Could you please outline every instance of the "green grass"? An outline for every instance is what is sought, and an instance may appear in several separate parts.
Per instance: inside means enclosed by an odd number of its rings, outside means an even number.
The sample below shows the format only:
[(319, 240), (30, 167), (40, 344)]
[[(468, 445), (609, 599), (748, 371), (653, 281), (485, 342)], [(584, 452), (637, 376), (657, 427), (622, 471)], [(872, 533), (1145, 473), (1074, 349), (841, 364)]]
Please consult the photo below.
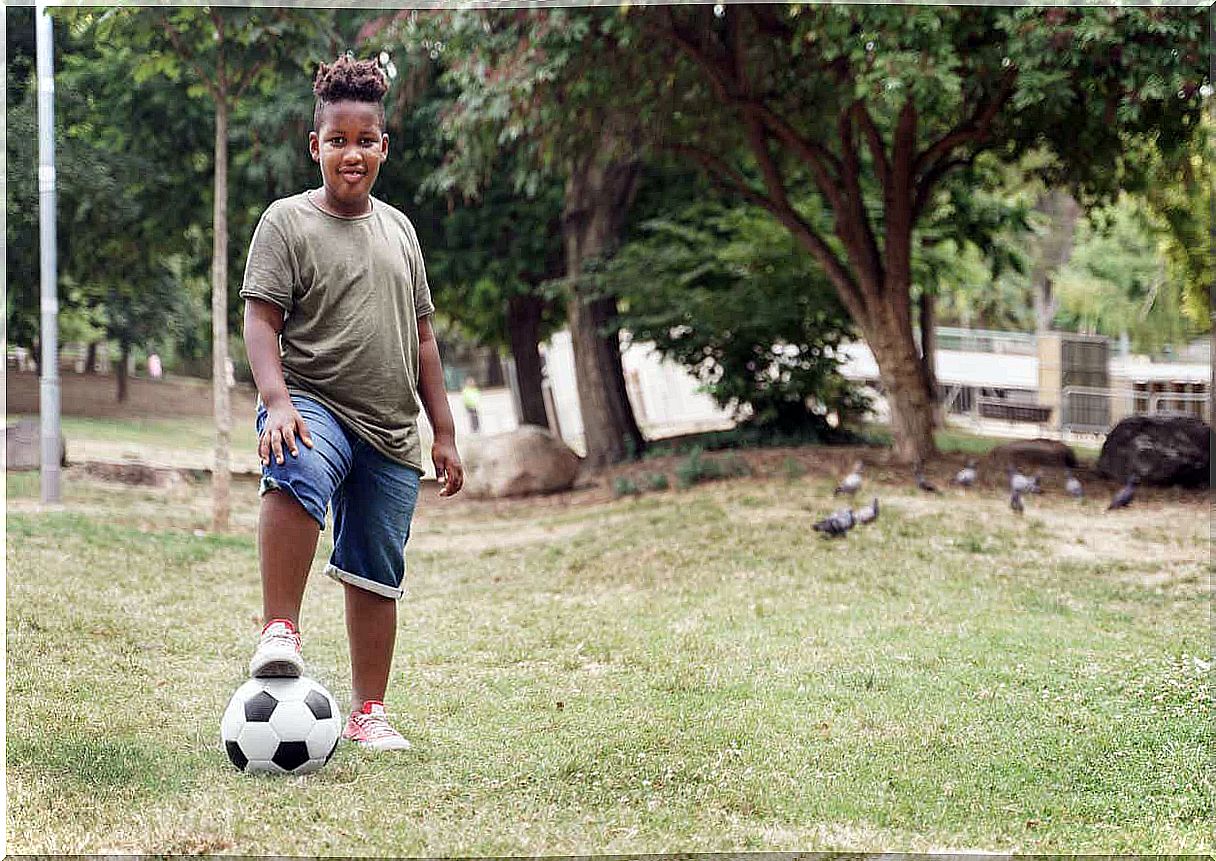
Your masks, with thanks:
[[(85, 440), (126, 445), (135, 448), (146, 446), (161, 448), (181, 448), (207, 451), (214, 447), (214, 426), (209, 418), (100, 418), (72, 416), (61, 416), (61, 430), (68, 443), (69, 458), (72, 453), (72, 440)], [(235, 448), (243, 446), (249, 449), (256, 447), (256, 434), (249, 422), (233, 422), (231, 445)], [(8, 420), (12, 422), (22, 418), (37, 419), (36, 415), (9, 415)]]
[[(971, 496), (964, 516), (954, 495), (931, 500), (883, 487), (881, 520), (838, 541), (819, 540), (808, 528), (813, 517), (835, 507), (817, 475), (723, 481), (592, 506), (444, 504), (427, 491), (415, 526), (388, 705), (415, 744), (404, 756), (376, 756), (342, 747), (329, 767), (305, 779), (255, 779), (233, 771), (216, 739), (221, 709), (244, 675), (260, 602), (255, 549), (256, 485), (235, 485), (234, 535), (209, 536), (206, 485), (162, 491), (69, 481), (62, 510), (40, 511), (36, 474), (7, 477), (8, 837), (11, 853), (198, 853), (436, 856), (764, 850), (988, 850), (1042, 853), (1181, 853), (1213, 851), (1206, 511), (1200, 504), (1144, 506), (1128, 517), (1098, 515), (1048, 495), (1015, 520), (1001, 500)], [(340, 591), (315, 569), (302, 616), (309, 671), (343, 700), (350, 691)]]

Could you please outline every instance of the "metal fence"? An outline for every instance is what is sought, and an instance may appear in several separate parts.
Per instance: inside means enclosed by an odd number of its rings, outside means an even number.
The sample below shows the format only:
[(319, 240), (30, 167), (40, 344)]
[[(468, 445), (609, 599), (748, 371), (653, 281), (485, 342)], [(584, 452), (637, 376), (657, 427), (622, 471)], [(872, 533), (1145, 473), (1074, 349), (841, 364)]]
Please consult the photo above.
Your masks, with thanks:
[(1211, 423), (1211, 400), (1206, 392), (1151, 392), (1127, 388), (1109, 388), (1078, 386), (1069, 386), (1062, 390), (1061, 419), (1062, 430), (1104, 433), (1111, 427), (1116, 416), (1135, 415), (1178, 414), (1193, 415)]

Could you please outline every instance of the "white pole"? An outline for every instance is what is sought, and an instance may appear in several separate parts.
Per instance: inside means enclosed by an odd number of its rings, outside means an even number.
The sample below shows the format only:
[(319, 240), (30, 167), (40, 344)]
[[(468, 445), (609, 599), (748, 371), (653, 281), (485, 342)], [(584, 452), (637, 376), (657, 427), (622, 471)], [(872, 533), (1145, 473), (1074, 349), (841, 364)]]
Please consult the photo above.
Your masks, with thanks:
[(52, 53), (52, 23), (45, 6), (39, 2), (36, 7), (37, 92), (39, 139), (39, 169), (38, 173), (40, 216), (41, 362), (40, 403), (41, 433), (41, 498), (44, 505), (60, 502), (60, 383), (58, 369), (56, 217), (54, 149), (54, 87)]

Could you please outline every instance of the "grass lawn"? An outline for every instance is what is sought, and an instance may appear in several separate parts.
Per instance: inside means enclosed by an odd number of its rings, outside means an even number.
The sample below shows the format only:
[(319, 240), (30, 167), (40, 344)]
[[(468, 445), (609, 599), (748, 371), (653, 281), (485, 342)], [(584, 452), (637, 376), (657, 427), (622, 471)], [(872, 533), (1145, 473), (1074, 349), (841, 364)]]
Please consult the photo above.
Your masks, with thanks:
[[(1207, 510), (1202, 500), (1153, 499), (1111, 516), (1052, 495), (1033, 498), (1021, 520), (995, 495), (916, 497), (904, 487), (880, 487), (882, 518), (839, 541), (819, 540), (809, 523), (832, 508), (833, 474), (786, 479), (746, 478), (602, 504), (442, 502), (427, 488), (409, 551), (410, 592), (404, 602), (389, 707), (415, 745), (405, 754), (378, 757), (342, 746), (328, 768), (306, 778), (252, 778), (232, 770), (218, 742), (218, 722), (228, 696), (241, 682), (258, 627), (254, 483), (236, 483), (233, 535), (209, 535), (207, 486), (187, 485), (166, 492), (66, 479), (63, 510), (39, 511), (36, 474), (7, 476), (8, 845), (10, 853), (198, 853), (436, 856), (752, 850), (988, 850), (1045, 853), (1185, 853), (1214, 851)], [(310, 672), (343, 701), (349, 693), (340, 589), (317, 575), (305, 599), (303, 627)]]
[[(118, 418), (70, 416), (61, 416), (61, 430), (67, 442), (69, 458), (73, 455), (75, 441), (106, 443), (128, 447), (135, 451), (146, 448), (171, 449), (186, 449), (199, 452), (209, 452), (215, 446), (215, 429), (210, 418), (142, 418), (136, 417)], [(232, 448), (256, 449), (256, 435), (250, 421), (234, 419), (231, 442)], [(20, 419), (39, 419), (35, 415), (8, 415), (8, 421), (14, 422)]]

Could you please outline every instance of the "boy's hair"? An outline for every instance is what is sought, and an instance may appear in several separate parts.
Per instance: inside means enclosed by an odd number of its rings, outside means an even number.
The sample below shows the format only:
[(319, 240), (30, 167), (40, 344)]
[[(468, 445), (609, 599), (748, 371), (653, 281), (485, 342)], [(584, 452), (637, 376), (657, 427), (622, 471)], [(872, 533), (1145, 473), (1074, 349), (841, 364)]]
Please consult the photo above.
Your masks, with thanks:
[(320, 129), (323, 108), (330, 103), (341, 101), (353, 101), (377, 104), (380, 123), (382, 127), (385, 119), (383, 99), (388, 89), (387, 78), (375, 60), (355, 60), (350, 53), (346, 53), (330, 64), (320, 64), (314, 80), (313, 92), (317, 97), (314, 110), (314, 130)]

